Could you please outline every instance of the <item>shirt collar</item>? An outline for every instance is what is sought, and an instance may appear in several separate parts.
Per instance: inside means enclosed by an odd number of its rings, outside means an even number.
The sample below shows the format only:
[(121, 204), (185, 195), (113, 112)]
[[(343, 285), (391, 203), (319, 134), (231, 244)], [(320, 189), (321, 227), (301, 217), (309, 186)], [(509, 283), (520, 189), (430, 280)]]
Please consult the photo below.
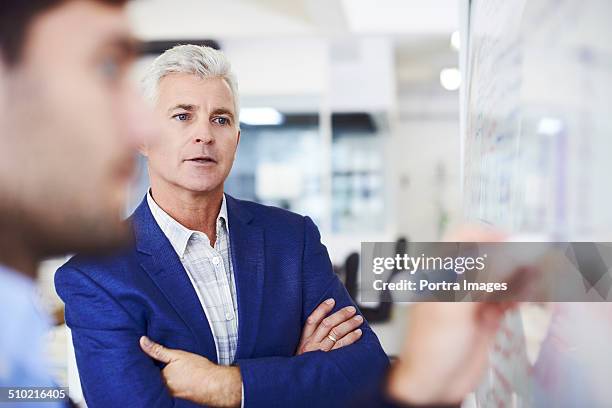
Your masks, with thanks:
[[(147, 194), (147, 203), (155, 220), (179, 257), (183, 257), (190, 239), (193, 234), (198, 234), (209, 240), (205, 233), (188, 229), (173, 218), (162, 209), (154, 200), (150, 190)], [(225, 194), (223, 194), (222, 203), (219, 213), (216, 220), (217, 238), (219, 238), (220, 230), (224, 228), (225, 232), (229, 233), (229, 226), (227, 212), (227, 207)]]

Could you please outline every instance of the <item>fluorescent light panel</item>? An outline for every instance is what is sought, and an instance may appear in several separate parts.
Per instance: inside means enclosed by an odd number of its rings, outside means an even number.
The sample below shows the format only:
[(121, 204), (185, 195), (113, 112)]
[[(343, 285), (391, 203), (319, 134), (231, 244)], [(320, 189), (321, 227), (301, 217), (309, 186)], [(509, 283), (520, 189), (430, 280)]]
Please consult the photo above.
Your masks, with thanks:
[(240, 121), (246, 125), (259, 126), (263, 126), (268, 125), (272, 126), (277, 125), (281, 125), (284, 121), (284, 116), (276, 109), (268, 107), (258, 107), (256, 108), (242, 108), (240, 112)]

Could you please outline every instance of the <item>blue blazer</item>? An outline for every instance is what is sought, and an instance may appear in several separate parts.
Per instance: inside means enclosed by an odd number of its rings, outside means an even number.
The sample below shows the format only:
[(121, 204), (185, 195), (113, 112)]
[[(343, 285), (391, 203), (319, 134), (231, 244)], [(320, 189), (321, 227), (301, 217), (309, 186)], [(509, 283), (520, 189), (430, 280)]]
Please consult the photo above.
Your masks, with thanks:
[[(294, 356), (305, 320), (322, 301), (332, 296), (336, 301), (334, 311), (354, 303), (334, 273), (327, 251), (312, 220), (286, 211), (226, 196), (230, 229), (231, 255), (234, 269), (238, 301), (239, 331), (236, 361), (242, 375), (245, 407), (344, 407), (364, 388), (379, 381), (389, 362), (376, 336), (364, 321), (362, 339), (353, 345), (326, 353), (318, 351)], [(217, 362), (216, 350), (212, 333), (195, 291), (177, 255), (153, 218), (145, 198), (130, 219), (134, 230), (134, 247), (111, 256), (99, 257), (76, 256), (60, 268), (55, 275), (56, 290), (65, 303), (65, 320), (71, 329), (83, 392), (89, 407), (192, 407), (196, 404), (170, 396), (159, 372), (164, 366), (147, 356), (139, 348), (139, 336), (146, 335), (165, 346), (195, 353)]]

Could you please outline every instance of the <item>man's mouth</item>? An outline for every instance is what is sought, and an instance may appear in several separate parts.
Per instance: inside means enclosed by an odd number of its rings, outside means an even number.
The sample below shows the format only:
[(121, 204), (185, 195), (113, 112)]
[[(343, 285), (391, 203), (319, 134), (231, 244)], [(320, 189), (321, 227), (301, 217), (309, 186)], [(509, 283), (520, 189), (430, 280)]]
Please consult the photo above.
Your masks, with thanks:
[(198, 156), (186, 160), (184, 161), (192, 162), (200, 164), (216, 164), (217, 162), (215, 159), (209, 156)]

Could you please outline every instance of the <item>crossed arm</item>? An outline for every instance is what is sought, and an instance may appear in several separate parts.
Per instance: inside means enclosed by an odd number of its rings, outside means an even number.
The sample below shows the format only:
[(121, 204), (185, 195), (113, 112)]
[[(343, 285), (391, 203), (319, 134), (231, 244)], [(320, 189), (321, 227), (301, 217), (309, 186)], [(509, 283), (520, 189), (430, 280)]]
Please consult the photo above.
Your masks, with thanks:
[[(318, 231), (310, 219), (306, 218), (304, 269), (304, 310), (314, 310), (307, 319), (295, 357), (269, 357), (239, 360), (236, 367), (218, 367), (200, 355), (168, 349), (145, 338), (141, 338), (141, 347), (152, 358), (166, 364), (162, 375), (172, 395), (198, 403), (220, 407), (239, 407), (243, 388), (246, 404), (256, 407), (341, 406), (355, 398), (359, 391), (377, 381), (386, 368), (388, 361), (376, 337), (362, 317), (355, 314), (357, 310), (343, 286), (333, 273), (326, 249), (320, 242)], [(200, 387), (203, 383), (214, 384), (214, 388)], [(326, 302), (315, 304), (327, 298)]]
[[(152, 358), (166, 364), (161, 373), (168, 388), (173, 396), (205, 405), (217, 407), (237, 407), (241, 405), (242, 397), (242, 380), (239, 368), (235, 367), (220, 366), (199, 355), (179, 350), (169, 349), (143, 336), (140, 340), (140, 345), (143, 351)], [(362, 336), (362, 330), (358, 328), (363, 322), (363, 318), (356, 314), (356, 309), (351, 306), (345, 307), (330, 315), (335, 302), (331, 297), (320, 304), (306, 321), (296, 355), (319, 350), (325, 352), (342, 348), (354, 343)]]

